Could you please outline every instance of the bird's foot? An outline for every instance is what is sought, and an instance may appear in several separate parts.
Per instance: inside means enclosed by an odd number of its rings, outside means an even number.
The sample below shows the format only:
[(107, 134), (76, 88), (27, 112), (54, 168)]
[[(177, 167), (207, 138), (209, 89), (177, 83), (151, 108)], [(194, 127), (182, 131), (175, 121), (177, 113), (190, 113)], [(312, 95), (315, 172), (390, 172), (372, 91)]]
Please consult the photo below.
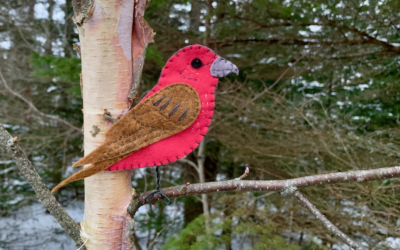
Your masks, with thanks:
[(148, 203), (150, 203), (155, 195), (158, 194), (159, 194), (161, 198), (164, 202), (167, 205), (171, 205), (172, 203), (170, 200), (165, 194), (161, 192), (161, 179), (158, 165), (156, 168), (157, 178), (157, 190), (154, 191), (149, 195), (145, 198), (145, 202)]
[(156, 190), (154, 191), (149, 195), (145, 198), (145, 202), (148, 203), (150, 203), (156, 194), (159, 194), (166, 205), (171, 205), (172, 203), (170, 199), (163, 193), (159, 190)]

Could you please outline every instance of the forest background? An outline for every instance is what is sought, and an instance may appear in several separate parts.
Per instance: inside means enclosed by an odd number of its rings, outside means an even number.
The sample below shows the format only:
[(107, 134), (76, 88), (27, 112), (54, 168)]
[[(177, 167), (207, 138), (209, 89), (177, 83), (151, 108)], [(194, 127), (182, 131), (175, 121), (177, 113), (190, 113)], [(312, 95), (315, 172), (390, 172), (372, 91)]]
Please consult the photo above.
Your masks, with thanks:
[[(400, 149), (400, 4), (399, 0), (297, 1), (290, 0), (190, 1), (151, 0), (144, 16), (156, 33), (155, 42), (148, 47), (141, 85), (142, 96), (157, 82), (161, 69), (168, 58), (181, 47), (191, 44), (206, 44), (220, 55), (235, 63), (240, 70), (240, 76), (230, 76), (220, 81), (217, 93), (216, 114), (205, 140), (205, 159), (206, 181), (227, 180), (240, 176), (248, 166), (251, 172), (246, 179), (285, 179), (321, 173), (380, 168), (399, 165)], [(71, 19), (73, 15), (71, 0), (2, 0), (0, 4), (0, 68), (3, 77), (0, 81), (0, 122), (14, 135), (18, 135), (20, 144), (48, 186), (53, 187), (72, 172), (71, 164), (82, 156), (82, 101), (79, 81), (80, 59), (73, 47), (74, 42), (79, 44), (77, 31)], [(186, 197), (178, 199), (168, 208), (161, 201), (155, 206), (142, 207), (134, 219), (140, 229), (136, 235), (141, 249), (349, 249), (325, 230), (313, 216), (293, 198), (276, 192), (260, 193), (247, 192), (239, 193), (228, 192), (208, 195), (212, 220), (212, 236), (206, 234), (201, 197)], [(398, 179), (379, 181), (316, 186), (301, 189), (303, 193), (336, 225), (349, 236), (371, 249), (400, 249)], [(0, 249), (43, 249), (52, 245), (65, 249), (76, 249), (73, 243), (52, 220), (38, 202), (31, 188), (4, 150), (0, 153)], [(196, 170), (186, 161), (162, 167), (163, 187), (199, 181)], [(82, 215), (83, 180), (67, 186), (56, 196), (78, 222)], [(140, 192), (156, 188), (154, 168), (135, 171), (131, 183)], [(198, 155), (196, 151), (185, 159), (196, 163)]]

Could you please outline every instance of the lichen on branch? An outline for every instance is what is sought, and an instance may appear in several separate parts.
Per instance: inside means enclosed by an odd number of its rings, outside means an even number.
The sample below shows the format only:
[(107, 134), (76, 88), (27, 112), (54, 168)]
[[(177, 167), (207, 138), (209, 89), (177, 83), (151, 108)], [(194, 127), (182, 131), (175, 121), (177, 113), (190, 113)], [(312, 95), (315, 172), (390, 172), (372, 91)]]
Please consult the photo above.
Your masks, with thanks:
[[(18, 137), (12, 137), (4, 127), (0, 123), (0, 144), (7, 152), (13, 160), (19, 169), (21, 173), (31, 186), (39, 200), (58, 222), (69, 236), (73, 239), (78, 247), (82, 246), (83, 242), (80, 236), (80, 230), (78, 225), (68, 214), (58, 202), (56, 198), (52, 194), (43, 181), (36, 170), (26, 156), (19, 145), (17, 143)], [(83, 246), (81, 249), (85, 249)]]

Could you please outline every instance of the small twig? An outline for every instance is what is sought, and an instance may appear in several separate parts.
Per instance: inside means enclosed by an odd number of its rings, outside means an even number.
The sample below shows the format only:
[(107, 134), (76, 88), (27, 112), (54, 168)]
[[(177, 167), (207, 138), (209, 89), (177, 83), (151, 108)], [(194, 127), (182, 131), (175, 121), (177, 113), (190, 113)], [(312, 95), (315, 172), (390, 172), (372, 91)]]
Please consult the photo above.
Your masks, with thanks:
[(291, 210), (290, 213), (289, 233), (288, 242), (287, 240), (288, 244), (291, 244), (291, 242), (293, 231), (293, 210)]
[(178, 162), (186, 163), (193, 167), (197, 172), (199, 175), (200, 173), (200, 171), (197, 165), (197, 164), (194, 163), (194, 162), (184, 158), (183, 159), (179, 159)]
[(63, 228), (68, 235), (76, 242), (77, 246), (82, 246), (83, 242), (80, 236), (80, 232), (78, 224), (72, 219), (59, 203), (47, 187), (31, 163), (25, 155), (20, 147), (16, 142), (19, 137), (12, 137), (4, 127), (0, 123), (0, 144), (7, 152), (10, 155), (22, 174), (35, 192), (38, 199), (43, 205), (53, 216)]
[[(205, 167), (204, 165), (205, 161), (205, 157), (204, 153), (205, 149), (206, 142), (205, 144), (205, 139), (203, 139), (200, 144), (198, 148), (197, 160), (197, 164), (199, 171), (198, 173), (200, 184), (206, 183), (205, 174)], [(202, 193), (201, 195), (201, 199), (203, 208), (203, 212), (205, 219), (205, 225), (207, 234), (211, 234), (211, 227), (210, 212), (210, 208), (207, 195), (206, 193)]]
[(24, 42), (27, 48), (31, 50), (32, 52), (36, 52), (36, 51), (33, 45), (29, 42), (27, 40), (24, 34), (23, 34), (21, 29), (19, 25), (16, 25), (16, 27), (20, 35), (20, 36)]
[(324, 226), (332, 233), (342, 240), (348, 245), (352, 248), (358, 250), (364, 250), (366, 249), (354, 241), (349, 237), (341, 231), (331, 222), (308, 200), (305, 196), (298, 191), (297, 190), (291, 193), (291, 195), (292, 195), (296, 198), (308, 209), (314, 214), (319, 221), (321, 221)]
[(147, 249), (150, 250), (148, 249), (153, 249), (154, 245), (158, 242), (158, 238), (161, 233), (167, 228), (172, 225), (173, 222), (172, 222), (168, 224), (164, 227), (158, 232), (157, 233), (153, 241), (152, 241)]
[[(281, 80), (287, 73), (291, 69), (299, 62), (305, 57), (308, 56), (309, 53), (304, 53), (306, 54), (303, 54), (293, 63), (287, 68), (284, 71), (275, 81), (275, 82), (264, 91), (261, 93), (260, 92), (260, 97), (263, 93), (264, 94), (263, 92), (267, 92), (273, 88), (276, 84), (278, 84)], [(255, 96), (252, 101), (255, 101), (259, 96)]]
[(234, 179), (237, 180), (241, 180), (247, 177), (249, 173), (249, 167), (246, 167), (245, 172), (239, 177)]
[(82, 130), (70, 123), (64, 120), (57, 116), (51, 115), (46, 114), (37, 109), (32, 102), (29, 101), (24, 97), (20, 94), (16, 92), (12, 89), (10, 88), (5, 79), (3, 76), (1, 69), (0, 70), (0, 77), (6, 89), (13, 95), (17, 97), (27, 104), (28, 104), (30, 108), (34, 110), (35, 112), (44, 117), (51, 118), (49, 119), (54, 119), (68, 126), (73, 129), (82, 133)]
[(77, 43), (73, 43), (73, 46), (80, 58), (81, 58), (81, 48), (80, 47)]
[[(158, 238), (162, 232), (172, 225), (174, 223), (176, 215), (178, 210), (175, 209), (170, 223), (169, 223), (158, 232), (154, 238), (154, 239), (151, 243), (147, 249), (149, 249), (147, 250), (153, 249), (154, 245), (158, 242)], [(174, 205), (176, 205), (176, 201), (175, 199)], [(186, 183), (189, 184), (191, 183)]]

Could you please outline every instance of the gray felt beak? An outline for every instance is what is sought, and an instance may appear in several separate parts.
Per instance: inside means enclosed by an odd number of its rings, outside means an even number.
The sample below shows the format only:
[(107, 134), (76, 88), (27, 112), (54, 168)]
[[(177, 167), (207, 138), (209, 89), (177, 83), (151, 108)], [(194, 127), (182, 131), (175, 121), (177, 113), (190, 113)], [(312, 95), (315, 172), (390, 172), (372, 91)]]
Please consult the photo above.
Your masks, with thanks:
[(211, 71), (211, 75), (215, 77), (222, 77), (226, 76), (231, 73), (239, 74), (239, 71), (236, 65), (225, 59), (221, 57), (218, 57), (213, 63), (210, 70)]

